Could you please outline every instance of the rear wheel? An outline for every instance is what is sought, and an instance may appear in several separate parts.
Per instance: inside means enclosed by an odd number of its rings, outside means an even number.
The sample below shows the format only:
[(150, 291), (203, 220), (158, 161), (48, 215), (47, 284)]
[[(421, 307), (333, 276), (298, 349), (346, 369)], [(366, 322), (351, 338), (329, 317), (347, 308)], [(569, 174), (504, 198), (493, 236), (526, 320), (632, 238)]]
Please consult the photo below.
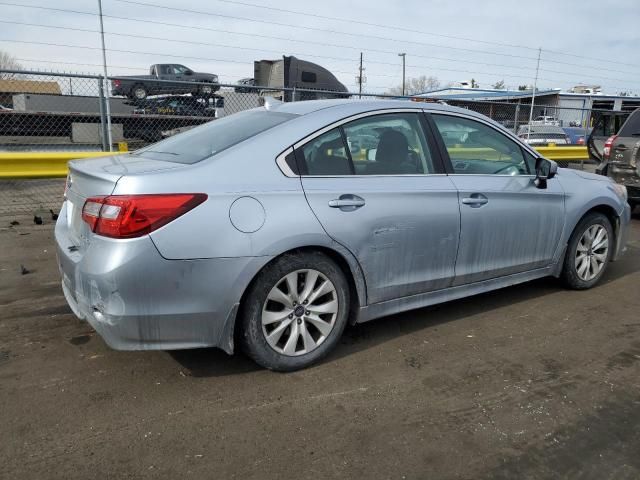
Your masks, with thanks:
[(130, 95), (133, 99), (138, 100), (145, 100), (149, 94), (143, 84), (136, 84), (131, 90), (131, 94)]
[(251, 286), (242, 309), (241, 340), (244, 351), (261, 366), (278, 371), (291, 371), (305, 368), (318, 361), (331, 351), (338, 341), (347, 322), (349, 307), (349, 287), (342, 271), (330, 258), (319, 252), (306, 252), (297, 254), (287, 254), (277, 259), (262, 271)]
[(585, 216), (576, 227), (570, 239), (565, 257), (561, 278), (568, 287), (574, 289), (587, 289), (592, 287), (600, 280), (606, 269), (614, 247), (614, 238), (612, 226), (608, 218), (603, 214), (593, 211)]

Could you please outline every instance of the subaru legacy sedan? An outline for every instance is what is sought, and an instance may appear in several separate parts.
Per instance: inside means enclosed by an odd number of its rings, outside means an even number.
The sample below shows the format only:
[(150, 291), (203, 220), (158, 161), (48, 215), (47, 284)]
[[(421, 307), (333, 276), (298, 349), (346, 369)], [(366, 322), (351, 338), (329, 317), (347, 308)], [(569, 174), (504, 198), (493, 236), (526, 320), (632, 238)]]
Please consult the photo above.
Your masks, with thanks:
[(88, 321), (113, 349), (130, 350), (217, 347), (231, 354), (239, 348), (265, 368), (282, 371), (302, 369), (325, 357), (336, 345), (346, 326), (547, 276), (559, 277), (571, 289), (588, 289), (600, 281), (609, 263), (623, 253), (630, 214), (625, 187), (604, 177), (558, 167), (499, 125), (480, 114), (443, 105), (396, 101), (323, 100), (292, 103), (269, 102), (263, 107), (231, 115), (126, 155), (71, 162), (64, 202), (55, 231), (63, 291), (75, 315)]

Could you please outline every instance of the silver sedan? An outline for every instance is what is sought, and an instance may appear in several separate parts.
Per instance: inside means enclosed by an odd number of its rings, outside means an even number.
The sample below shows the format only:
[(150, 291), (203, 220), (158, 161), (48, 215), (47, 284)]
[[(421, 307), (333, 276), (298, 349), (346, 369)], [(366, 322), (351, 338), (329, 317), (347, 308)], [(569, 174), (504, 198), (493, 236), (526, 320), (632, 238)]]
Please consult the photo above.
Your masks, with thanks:
[(608, 263), (623, 252), (630, 215), (625, 188), (604, 177), (558, 167), (496, 123), (479, 114), (447, 106), (403, 101), (362, 101), (326, 100), (292, 103), (266, 102), (266, 106), (222, 118), (127, 155), (71, 162), (64, 203), (55, 230), (64, 295), (77, 316), (87, 320), (112, 348), (125, 350), (218, 347), (232, 354), (238, 346), (263, 367), (288, 372), (317, 362), (335, 347), (347, 323), (358, 323), (547, 276), (560, 277), (569, 288), (587, 289), (602, 279)]

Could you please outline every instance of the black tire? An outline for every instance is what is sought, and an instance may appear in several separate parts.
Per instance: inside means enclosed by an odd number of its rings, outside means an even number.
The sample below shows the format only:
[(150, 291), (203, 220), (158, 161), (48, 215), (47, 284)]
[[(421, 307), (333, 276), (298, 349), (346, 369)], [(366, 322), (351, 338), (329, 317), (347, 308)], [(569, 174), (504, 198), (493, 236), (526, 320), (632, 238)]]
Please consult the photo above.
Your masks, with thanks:
[[(615, 239), (613, 229), (610, 221), (604, 214), (597, 212), (591, 212), (584, 216), (575, 228), (569, 240), (560, 278), (567, 287), (571, 289), (580, 290), (588, 289), (596, 285), (605, 273), (615, 247)], [(576, 259), (578, 244), (588, 228), (599, 224), (605, 228), (608, 236), (608, 249), (606, 253), (606, 260), (597, 275), (591, 279), (587, 280), (580, 278), (576, 264)]]
[(209, 85), (199, 85), (196, 91), (196, 95), (205, 98), (212, 96), (214, 93), (214, 88), (213, 84)]
[[(350, 296), (349, 286), (344, 274), (338, 265), (322, 252), (303, 252), (283, 255), (264, 268), (252, 283), (245, 297), (240, 313), (240, 327), (239, 338), (242, 350), (258, 364), (268, 369), (284, 372), (306, 368), (322, 359), (336, 346), (348, 321)], [(262, 320), (263, 307), (271, 290), (288, 274), (303, 269), (312, 269), (321, 273), (333, 284), (338, 305), (337, 312), (332, 328), (326, 337), (313, 351), (296, 356), (289, 356), (276, 351), (268, 342), (263, 331)], [(294, 318), (292, 322), (301, 320)]]
[(144, 100), (148, 97), (148, 92), (145, 86), (141, 84), (136, 84), (131, 88), (129, 97), (134, 100)]

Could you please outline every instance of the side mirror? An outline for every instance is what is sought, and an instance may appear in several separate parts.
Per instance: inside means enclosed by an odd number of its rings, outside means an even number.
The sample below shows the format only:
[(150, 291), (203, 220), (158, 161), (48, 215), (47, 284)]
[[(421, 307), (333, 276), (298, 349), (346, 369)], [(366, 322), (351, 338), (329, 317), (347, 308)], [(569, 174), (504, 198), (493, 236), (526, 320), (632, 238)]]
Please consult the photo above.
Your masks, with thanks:
[(542, 189), (547, 189), (547, 180), (552, 179), (557, 173), (558, 166), (556, 162), (547, 159), (539, 156), (536, 160), (535, 168), (535, 172), (536, 176), (534, 181), (535, 187)]

